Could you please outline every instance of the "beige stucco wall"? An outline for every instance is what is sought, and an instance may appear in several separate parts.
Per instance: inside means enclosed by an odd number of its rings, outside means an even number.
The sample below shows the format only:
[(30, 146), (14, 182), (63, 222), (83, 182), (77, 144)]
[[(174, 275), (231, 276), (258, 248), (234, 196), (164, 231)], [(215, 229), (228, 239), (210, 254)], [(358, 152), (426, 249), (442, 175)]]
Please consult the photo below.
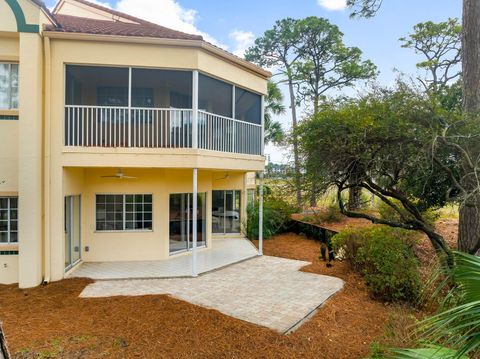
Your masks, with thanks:
[[(207, 241), (211, 246), (211, 189), (240, 189), (244, 198), (245, 171), (263, 170), (264, 159), (259, 156), (236, 155), (194, 150), (96, 149), (64, 149), (63, 144), (64, 89), (64, 67), (66, 63), (198, 70), (259, 93), (266, 94), (266, 80), (204, 49), (154, 44), (115, 43), (52, 39), (51, 54), (51, 74), (45, 78), (49, 72), (44, 69), (44, 41), (38, 34), (26, 33), (18, 34), (15, 17), (6, 2), (0, 0), (0, 61), (18, 61), (20, 65), (20, 97), (19, 121), (0, 121), (0, 195), (19, 195), (19, 216), (20, 256), (1, 256), (0, 263), (7, 263), (8, 270), (0, 272), (0, 281), (19, 281), (22, 288), (38, 285), (46, 274), (49, 280), (58, 280), (64, 277), (64, 195), (82, 194), (82, 246), (88, 245), (92, 250), (82, 253), (84, 260), (113, 260), (158, 259), (168, 257), (168, 215), (169, 193), (192, 192), (192, 167), (199, 168), (199, 192), (207, 192)], [(154, 193), (154, 231), (147, 233), (96, 233), (94, 219), (94, 193), (117, 191), (127, 193)], [(36, 5), (27, 0), (18, 0), (28, 24), (45, 24), (49, 20)], [(115, 172), (116, 167), (123, 167), (127, 172), (131, 166), (140, 167), (132, 170), (141, 180), (126, 183), (101, 179), (99, 174)], [(45, 138), (53, 140), (43, 148), (42, 139), (44, 104), (51, 121), (51, 129)], [(51, 83), (50, 99), (42, 96), (45, 83)], [(231, 171), (229, 179), (216, 180), (224, 175), (224, 171)], [(43, 230), (48, 226), (49, 240), (43, 239)], [(44, 156), (51, 162), (43, 162), (43, 152), (48, 148), (50, 152)], [(42, 208), (45, 202), (48, 208)]]
[(42, 12), (40, 8), (35, 4), (31, 1), (27, 0), (17, 0), (24, 14), (25, 18), (27, 24), (39, 24), (41, 20), (41, 14)]
[(80, 148), (63, 148), (65, 64), (79, 64), (146, 67), (155, 68), (190, 69), (200, 68), (213, 75), (258, 92), (266, 92), (266, 80), (241, 69), (227, 62), (221, 61), (214, 56), (207, 56), (199, 49), (184, 48), (160, 45), (113, 43), (51, 39), (51, 84), (52, 88), (51, 109), (51, 136), (52, 166), (79, 167), (89, 166), (94, 167), (112, 166), (119, 167), (127, 167), (133, 163), (138, 167), (189, 168), (221, 169), (238, 170), (263, 170), (264, 161), (262, 156), (231, 155), (210, 151), (201, 151), (189, 149), (150, 149)]
[[(74, 0), (66, 0), (61, 2), (59, 6), (56, 10), (58, 14), (65, 15), (69, 15), (81, 17), (87, 17), (92, 19), (105, 20), (112, 20), (113, 17), (112, 14), (86, 5), (78, 2)], [(122, 22), (128, 22), (132, 23), (134, 22), (122, 17)]]
[(0, 255), (0, 284), (10, 284), (18, 282), (18, 255)]
[[(39, 7), (31, 1), (27, 0), (16, 0), (21, 8), (25, 18), (26, 24), (42, 25), (40, 24), (50, 23), (50, 21)], [(12, 11), (10, 7), (6, 1), (0, 1), (0, 31), (17, 32), (17, 23)]]
[(18, 172), (19, 211), (19, 283), (21, 287), (29, 287), (41, 284), (43, 263), (42, 256), (43, 249), (42, 196), (43, 191), (42, 170), (43, 99), (42, 95), (43, 87), (43, 45), (41, 37), (37, 34), (29, 33), (20, 33), (19, 91), (19, 109)]
[(263, 78), (252, 73), (241, 69), (237, 66), (208, 53), (204, 49), (152, 44), (143, 44), (112, 42), (84, 41), (75, 40), (52, 39), (52, 60), (54, 71), (63, 78), (63, 63), (78, 64), (91, 64), (159, 68), (186, 69), (197, 69), (222, 79), (228, 82), (236, 84), (259, 93), (266, 94), (266, 85), (267, 81)]
[(16, 32), (17, 30), (17, 25), (16, 20), (10, 7), (6, 2), (7, 1), (0, 1), (0, 31)]
[(0, 195), (5, 192), (17, 192), (18, 190), (18, 121), (12, 120), (0, 120)]
[[(169, 258), (169, 196), (173, 193), (192, 193), (193, 170), (189, 169), (153, 169), (123, 168), (124, 173), (138, 179), (126, 180), (105, 178), (101, 176), (114, 174), (117, 169), (113, 168), (65, 168), (63, 180), (63, 195), (82, 195), (82, 260), (87, 261), (156, 260)], [(153, 194), (153, 231), (99, 232), (95, 230), (95, 194)], [(207, 247), (211, 247), (211, 189), (235, 189), (244, 191), (244, 173), (239, 172), (229, 173), (229, 178), (225, 178), (225, 172), (216, 172), (200, 170), (198, 174), (198, 191), (207, 193), (206, 209), (207, 229)], [(57, 256), (63, 257), (55, 261), (55, 265), (59, 266), (63, 264), (64, 242), (54, 238), (57, 245), (61, 243), (61, 248), (57, 248)], [(89, 246), (89, 251), (85, 252), (85, 246)], [(63, 225), (63, 218), (59, 222)]]
[[(18, 33), (4, 33), (0, 35), (0, 61), (10, 61), (14, 60), (18, 61), (19, 51), (19, 38)], [(4, 25), (1, 22), (7, 18), (12, 18), (13, 16), (4, 17), (6, 14), (0, 13), (0, 27)], [(4, 4), (1, 1), (0, 4)]]
[[(11, 120), (0, 120), (0, 195), (18, 191), (18, 141), (19, 121)], [(0, 33), (0, 62), (18, 62), (19, 58), (19, 39), (18, 34), (14, 33), (8, 34), (4, 33)], [(16, 23), (13, 14), (5, 1), (0, 1), (0, 31), (5, 30), (5, 26), (9, 27), (10, 20), (14, 22), (15, 30), (16, 32)], [(18, 111), (12, 110), (4, 110), (0, 109), (0, 115), (18, 115)]]

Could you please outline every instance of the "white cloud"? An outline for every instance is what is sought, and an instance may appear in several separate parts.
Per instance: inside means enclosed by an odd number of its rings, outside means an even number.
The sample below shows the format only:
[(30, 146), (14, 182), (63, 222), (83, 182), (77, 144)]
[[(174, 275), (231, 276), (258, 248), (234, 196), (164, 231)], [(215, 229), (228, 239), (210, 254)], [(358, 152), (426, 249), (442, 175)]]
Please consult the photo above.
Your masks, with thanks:
[(252, 32), (239, 30), (233, 30), (228, 36), (235, 42), (235, 46), (233, 50), (234, 54), (242, 58), (243, 58), (245, 52), (250, 46), (254, 44), (255, 36)]
[(343, 10), (346, 8), (347, 4), (346, 5), (346, 0), (317, 0), (318, 5), (328, 10), (333, 10), (331, 11), (339, 10)]
[(176, 0), (119, 0), (115, 6), (117, 10), (139, 18), (173, 29), (184, 32), (203, 36), (205, 40), (215, 45), (226, 49), (227, 46), (218, 42), (215, 38), (208, 34), (199, 30), (195, 24), (198, 17), (197, 11), (193, 9), (185, 9)]

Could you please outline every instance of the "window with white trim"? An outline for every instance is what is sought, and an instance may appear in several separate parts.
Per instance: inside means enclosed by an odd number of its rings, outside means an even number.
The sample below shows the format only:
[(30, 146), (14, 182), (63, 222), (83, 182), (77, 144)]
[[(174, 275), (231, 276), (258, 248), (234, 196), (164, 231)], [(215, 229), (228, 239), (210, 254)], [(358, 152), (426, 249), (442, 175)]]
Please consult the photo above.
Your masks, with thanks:
[(10, 243), (8, 244), (18, 243), (18, 197), (0, 197), (0, 243)]
[(124, 194), (120, 195), (98, 194), (96, 197), (96, 231), (127, 231), (152, 230), (153, 226), (152, 217), (152, 194)]
[(0, 63), (0, 109), (5, 110), (18, 109), (18, 64), (14, 63)]

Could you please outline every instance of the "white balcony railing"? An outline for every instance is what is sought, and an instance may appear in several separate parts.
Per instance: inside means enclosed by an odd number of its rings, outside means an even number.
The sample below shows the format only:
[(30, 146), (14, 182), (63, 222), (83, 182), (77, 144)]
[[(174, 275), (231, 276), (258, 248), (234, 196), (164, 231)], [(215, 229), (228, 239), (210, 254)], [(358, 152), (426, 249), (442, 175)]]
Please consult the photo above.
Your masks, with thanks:
[(262, 130), (261, 125), (254, 124), (234, 119), (213, 114), (203, 111), (199, 111), (198, 122), (198, 147), (204, 149), (226, 152), (249, 154), (261, 154), (262, 134)]
[[(192, 148), (193, 124), (193, 109), (169, 109), (126, 107), (88, 106), (67, 105), (65, 109), (65, 146), (94, 147), (126, 147), (149, 148)], [(202, 111), (198, 111), (197, 128), (198, 148), (216, 151), (260, 155), (262, 151), (262, 126), (217, 115)]]

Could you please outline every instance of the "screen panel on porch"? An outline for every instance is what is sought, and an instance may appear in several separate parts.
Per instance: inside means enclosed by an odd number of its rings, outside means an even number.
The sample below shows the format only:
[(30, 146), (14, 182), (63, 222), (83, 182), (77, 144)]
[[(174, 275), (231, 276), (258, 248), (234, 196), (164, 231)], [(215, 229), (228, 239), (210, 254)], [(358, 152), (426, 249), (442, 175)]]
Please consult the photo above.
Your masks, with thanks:
[[(170, 194), (170, 198), (169, 241), (169, 249), (170, 253), (180, 252), (192, 249), (193, 231), (193, 193), (179, 193), (177, 194)], [(201, 247), (206, 246), (206, 193), (198, 193), (197, 228), (197, 247)]]
[(188, 148), (192, 146), (192, 71), (107, 67), (66, 65), (65, 113), (65, 145), (70, 146), (178, 148)]

